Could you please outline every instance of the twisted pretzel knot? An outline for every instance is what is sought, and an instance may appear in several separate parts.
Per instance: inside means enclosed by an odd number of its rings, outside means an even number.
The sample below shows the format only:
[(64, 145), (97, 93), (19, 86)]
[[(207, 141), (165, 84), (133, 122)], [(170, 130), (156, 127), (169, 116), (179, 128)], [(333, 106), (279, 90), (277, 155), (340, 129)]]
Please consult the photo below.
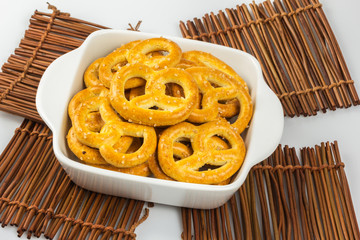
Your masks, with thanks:
[[(180, 62), (182, 52), (180, 47), (174, 42), (170, 40), (163, 38), (153, 38), (147, 39), (142, 41), (134, 46), (129, 52), (128, 58), (130, 63), (142, 63), (154, 69), (154, 70), (158, 70), (166, 68), (173, 67)], [(159, 54), (148, 56), (149, 53), (156, 52), (160, 51), (164, 51), (169, 54), (163, 55), (159, 55)]]
[[(158, 146), (158, 157), (161, 168), (167, 175), (179, 181), (206, 184), (214, 184), (219, 183), (231, 177), (240, 167), (245, 155), (245, 146), (243, 141), (239, 134), (232, 130), (232, 129), (226, 121), (221, 120), (217, 121), (209, 122), (199, 126), (195, 126), (189, 123), (185, 122), (180, 123), (165, 130), (161, 135)], [(174, 153), (173, 149), (174, 143), (182, 138), (186, 138), (190, 139), (193, 150), (193, 154), (190, 156), (177, 161), (174, 158)], [(220, 136), (228, 141), (229, 148), (220, 150), (214, 149), (210, 139), (214, 136)], [(218, 167), (214, 169), (209, 169), (202, 171), (200, 169), (208, 164)]]
[(215, 120), (219, 116), (222, 109), (218, 107), (219, 103), (218, 102), (222, 100), (238, 99), (240, 109), (239, 114), (236, 120), (232, 125), (239, 134), (247, 127), (252, 115), (252, 109), (251, 98), (248, 92), (232, 78), (220, 71), (212, 68), (202, 67), (193, 67), (186, 70), (192, 75), (199, 88), (199, 92), (202, 94), (201, 109), (194, 109), (187, 120), (197, 123), (202, 123)]
[[(70, 128), (67, 138), (68, 145), (71, 150), (79, 159), (92, 166), (101, 168), (113, 171), (116, 171), (129, 174), (141, 176), (149, 176), (150, 174), (149, 164), (147, 161), (134, 167), (120, 168), (113, 166), (106, 162), (100, 153), (98, 149), (92, 148), (79, 142), (76, 136), (73, 128)], [(136, 151), (141, 145), (140, 139), (134, 138), (131, 145), (127, 150), (127, 152), (132, 153)], [(122, 147), (120, 148), (118, 143), (116, 149), (124, 150), (127, 148)]]
[[(108, 138), (106, 142), (105, 140), (99, 148), (100, 153), (108, 163), (114, 166), (119, 167), (133, 167), (137, 165), (141, 164), (145, 162), (154, 155), (156, 148), (157, 139), (156, 134), (154, 128), (147, 126), (124, 122), (114, 121), (115, 122), (110, 122), (104, 125), (102, 131), (114, 133), (115, 131), (114, 137)], [(126, 136), (136, 137), (143, 138), (143, 142), (140, 148), (134, 152), (130, 153), (126, 153), (125, 151), (120, 151), (115, 147), (119, 141)]]
[[(183, 70), (172, 68), (164, 69), (159, 71), (155, 71), (143, 64), (138, 63), (123, 67), (115, 76), (110, 91), (110, 100), (112, 105), (121, 116), (129, 121), (150, 126), (160, 126), (173, 125), (186, 119), (194, 108), (198, 92), (197, 87), (191, 76)], [(134, 98), (128, 101), (125, 96), (125, 85), (127, 81), (134, 77), (139, 77), (146, 80), (145, 90), (145, 94)], [(179, 98), (166, 95), (166, 83), (176, 83), (182, 87), (184, 91), (184, 98)], [(153, 109), (155, 107), (158, 109)]]
[[(175, 158), (179, 159), (183, 159), (188, 157), (192, 155), (193, 151), (190, 147), (180, 142), (174, 142), (173, 149), (173, 153)], [(166, 175), (162, 170), (156, 157), (149, 159), (148, 164), (149, 162), (149, 168), (156, 178), (174, 181), (174, 179)], [(223, 149), (227, 149), (228, 147), (227, 143), (220, 138), (215, 136), (214, 135), (211, 139), (210, 143), (212, 149), (222, 150)], [(218, 185), (228, 184), (230, 182), (230, 178), (229, 178), (224, 181), (219, 183)]]

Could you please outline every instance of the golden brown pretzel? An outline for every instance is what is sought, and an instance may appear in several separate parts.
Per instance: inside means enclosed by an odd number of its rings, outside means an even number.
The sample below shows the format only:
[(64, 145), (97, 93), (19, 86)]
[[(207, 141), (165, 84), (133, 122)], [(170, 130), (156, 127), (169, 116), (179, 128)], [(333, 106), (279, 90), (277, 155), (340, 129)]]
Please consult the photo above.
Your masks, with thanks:
[(107, 165), (107, 163), (100, 154), (98, 150), (99, 149), (92, 148), (85, 145), (78, 141), (74, 131), (74, 130), (73, 126), (69, 131), (67, 137), (67, 142), (70, 149), (79, 159), (89, 164), (106, 165)]
[[(121, 122), (121, 119), (113, 109), (110, 104), (108, 97), (96, 97), (90, 98), (82, 102), (77, 109), (76, 113), (73, 120), (73, 125), (75, 133), (78, 139), (81, 143), (94, 148), (99, 148), (104, 141), (110, 139), (115, 138), (114, 133), (107, 132), (103, 130), (103, 126), (100, 132), (96, 132), (92, 131), (87, 127), (86, 122), (89, 113), (95, 112), (99, 112), (102, 118), (105, 123), (117, 121)], [(132, 137), (125, 137), (121, 140), (123, 141), (123, 146), (127, 149), (131, 145), (132, 141)]]
[[(131, 123), (116, 121), (106, 123), (102, 129), (102, 131), (107, 133), (111, 133), (114, 135), (110, 138), (106, 139), (99, 147), (100, 154), (104, 157), (105, 161), (114, 166), (119, 167), (133, 167), (137, 165), (141, 164), (147, 161), (150, 157), (154, 155), (156, 148), (156, 139), (157, 139), (155, 131), (153, 127), (145, 126)], [(123, 151), (119, 151), (115, 146), (120, 140), (126, 136), (137, 137), (143, 138), (143, 143), (140, 148), (135, 151), (131, 153), (127, 153)]]
[(128, 53), (129, 49), (123, 49), (119, 50), (116, 50), (104, 57), (103, 60), (100, 65), (99, 70), (99, 79), (104, 86), (108, 88), (109, 88), (115, 72), (119, 70), (123, 66), (127, 64), (128, 63), (127, 58)]
[[(240, 134), (247, 127), (252, 115), (252, 103), (251, 98), (248, 92), (232, 78), (218, 70), (212, 68), (202, 67), (192, 67), (185, 70), (192, 75), (199, 88), (199, 92), (202, 94), (201, 109), (194, 109), (187, 120), (197, 123), (202, 123), (215, 120), (219, 115), (218, 101), (225, 100), (237, 99), (240, 104), (240, 111), (236, 120), (232, 125), (235, 130)], [(216, 87), (212, 86), (216, 84)]]
[(248, 90), (248, 88), (246, 82), (228, 65), (222, 61), (211, 54), (206, 52), (198, 51), (194, 50), (192, 51), (188, 51), (183, 53), (182, 58), (191, 61), (200, 66), (204, 66), (212, 68), (214, 68), (227, 74), (234, 78), (247, 90)]
[[(195, 108), (194, 104), (198, 93), (197, 87), (191, 76), (186, 71), (174, 68), (165, 69), (158, 71), (154, 71), (145, 65), (138, 63), (123, 67), (115, 76), (110, 91), (110, 100), (112, 105), (119, 114), (128, 121), (151, 126), (161, 126), (172, 125), (187, 119), (191, 112)], [(145, 94), (141, 96), (132, 99), (128, 101), (125, 96), (125, 90), (124, 86), (128, 80), (134, 77), (138, 77), (146, 79)], [(166, 83), (175, 83), (183, 87), (185, 98), (178, 98), (166, 95)], [(159, 109), (154, 109), (155, 106)]]
[[(199, 126), (195, 126), (189, 123), (183, 122), (169, 128), (164, 131), (160, 138), (158, 146), (158, 158), (161, 168), (165, 174), (179, 181), (195, 183), (210, 184), (217, 184), (231, 177), (240, 167), (245, 156), (245, 146), (241, 137), (230, 126), (226, 121), (222, 120), (211, 122)], [(193, 150), (193, 155), (175, 162), (173, 151), (174, 142), (185, 137), (190, 139)], [(220, 136), (228, 142), (229, 148), (224, 150), (213, 149), (211, 142), (212, 136)], [(218, 167), (214, 169), (209, 169), (201, 171), (201, 168), (208, 164)]]
[[(128, 56), (129, 50), (138, 44), (141, 40), (136, 40), (123, 45), (115, 50), (111, 53), (104, 57), (99, 67), (99, 80), (105, 87), (110, 88), (110, 85), (115, 72), (121, 69), (124, 65), (128, 64)], [(133, 88), (145, 85), (145, 81), (139, 78), (135, 78), (128, 81), (125, 87), (126, 89)]]
[[(178, 64), (181, 58), (182, 51), (180, 47), (174, 42), (168, 39), (162, 38), (153, 38), (144, 40), (137, 44), (129, 51), (128, 60), (130, 64), (138, 63), (142, 63), (156, 70), (173, 67)], [(158, 51), (164, 51), (169, 54), (162, 56), (155, 56), (149, 55), (149, 53)]]
[[(125, 168), (120, 168), (110, 165), (104, 160), (105, 164), (107, 165), (101, 164), (102, 165), (88, 163), (89, 165), (113, 171), (121, 172), (123, 173), (141, 176), (149, 176), (150, 174), (149, 164), (147, 161), (141, 164), (137, 165), (133, 167)], [(131, 145), (127, 151), (127, 153), (131, 153), (136, 151), (141, 145), (141, 143), (139, 139), (135, 138), (134, 139)], [(149, 159), (154, 158), (153, 156)], [(95, 151), (99, 152), (98, 150)], [(120, 146), (115, 146), (118, 147)]]
[[(149, 167), (151, 171), (155, 177), (161, 179), (174, 181), (174, 179), (166, 175), (162, 170), (160, 166), (156, 157), (155, 157), (148, 160), (149, 164)], [(181, 159), (188, 157), (192, 154), (192, 150), (187, 146), (186, 145), (179, 142), (175, 142), (173, 147), (174, 155), (176, 158)]]
[(82, 90), (75, 94), (73, 98), (70, 101), (68, 107), (68, 113), (71, 120), (72, 122), (74, 119), (74, 117), (77, 111), (78, 106), (83, 102), (91, 98), (96, 97), (100, 97), (98, 96), (104, 97), (108, 96), (109, 90), (102, 86), (96, 86), (94, 87), (90, 87)]

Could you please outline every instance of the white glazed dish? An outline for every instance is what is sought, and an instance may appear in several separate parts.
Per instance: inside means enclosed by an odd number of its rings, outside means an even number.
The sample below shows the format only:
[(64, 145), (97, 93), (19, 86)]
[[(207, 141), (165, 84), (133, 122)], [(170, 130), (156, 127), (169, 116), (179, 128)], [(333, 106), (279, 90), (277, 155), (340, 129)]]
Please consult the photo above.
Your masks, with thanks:
[(36, 99), (37, 110), (42, 118), (53, 132), (53, 146), (55, 155), (69, 176), (77, 185), (96, 192), (164, 204), (184, 207), (208, 209), (218, 207), (225, 203), (244, 182), (251, 167), (268, 157), (276, 148), (282, 135), (284, 120), (282, 107), (276, 95), (272, 92), (264, 81), (260, 65), (256, 59), (247, 53), (230, 48), (208, 43), (180, 38), (164, 36), (176, 42), (183, 51), (194, 50), (209, 52), (231, 66), (247, 83), (249, 87), (254, 106), (253, 116), (248, 130), (244, 139), (247, 150), (246, 156), (242, 166), (231, 184), (218, 186), (214, 185), (195, 184), (162, 180), (149, 177), (141, 177), (98, 168), (83, 164), (77, 160), (67, 147), (66, 138), (70, 123), (67, 112), (68, 103), (75, 94), (84, 88), (83, 79), (83, 74), (86, 69), (95, 59), (105, 56), (122, 44), (135, 40), (159, 37), (159, 35), (131, 31), (113, 30), (101, 30), (91, 34), (79, 48), (60, 57), (53, 62), (44, 73), (38, 88)]

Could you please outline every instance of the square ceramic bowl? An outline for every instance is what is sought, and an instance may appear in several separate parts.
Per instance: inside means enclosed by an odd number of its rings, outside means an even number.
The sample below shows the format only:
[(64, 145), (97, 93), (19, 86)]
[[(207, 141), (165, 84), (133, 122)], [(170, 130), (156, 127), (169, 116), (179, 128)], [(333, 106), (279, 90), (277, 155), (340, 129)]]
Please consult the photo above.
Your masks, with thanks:
[(281, 138), (284, 120), (282, 107), (276, 95), (272, 92), (264, 81), (260, 65), (256, 59), (247, 53), (230, 48), (208, 43), (180, 38), (163, 36), (176, 42), (183, 51), (196, 50), (208, 52), (222, 60), (232, 67), (248, 84), (254, 105), (254, 111), (250, 126), (244, 138), (247, 149), (247, 153), (242, 166), (231, 184), (221, 186), (196, 184), (162, 180), (149, 177), (141, 177), (88, 166), (78, 161), (67, 147), (66, 136), (70, 125), (70, 121), (67, 112), (68, 103), (75, 94), (84, 88), (83, 75), (87, 67), (96, 59), (104, 56), (123, 44), (135, 40), (159, 37), (159, 35), (131, 31), (113, 30), (100, 30), (91, 34), (79, 48), (60, 57), (51, 64), (44, 73), (37, 91), (36, 103), (39, 114), (53, 132), (53, 144), (54, 152), (62, 166), (73, 181), (81, 187), (97, 192), (129, 198), (177, 206), (208, 209), (217, 207), (225, 203), (243, 183), (251, 167), (268, 157), (276, 148)]

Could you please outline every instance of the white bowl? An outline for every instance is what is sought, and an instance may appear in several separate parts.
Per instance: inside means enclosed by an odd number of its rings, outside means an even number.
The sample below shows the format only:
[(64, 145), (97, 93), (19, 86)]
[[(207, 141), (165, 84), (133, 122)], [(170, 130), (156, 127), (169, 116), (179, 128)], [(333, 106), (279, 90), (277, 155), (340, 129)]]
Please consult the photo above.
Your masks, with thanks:
[(91, 34), (79, 48), (60, 57), (53, 62), (44, 73), (38, 88), (36, 99), (36, 103), (39, 114), (53, 132), (53, 146), (55, 155), (69, 176), (77, 185), (90, 190), (102, 193), (158, 203), (184, 207), (208, 209), (217, 207), (225, 203), (239, 188), (246, 178), (251, 167), (268, 157), (276, 148), (281, 138), (284, 120), (282, 107), (276, 95), (272, 92), (264, 81), (260, 65), (256, 59), (247, 53), (230, 48), (203, 42), (174, 37), (164, 36), (176, 42), (184, 51), (197, 50), (208, 52), (222, 60), (232, 67), (247, 83), (249, 87), (254, 106), (254, 111), (252, 119), (244, 140), (247, 148), (247, 153), (242, 166), (232, 183), (224, 186), (196, 184), (162, 180), (149, 177), (142, 177), (101, 169), (83, 164), (77, 160), (67, 147), (66, 137), (70, 124), (67, 112), (68, 103), (77, 92), (84, 88), (83, 79), (83, 74), (89, 64), (99, 57), (105, 56), (120, 45), (134, 40), (158, 37), (158, 35), (131, 31), (113, 30), (100, 30)]

